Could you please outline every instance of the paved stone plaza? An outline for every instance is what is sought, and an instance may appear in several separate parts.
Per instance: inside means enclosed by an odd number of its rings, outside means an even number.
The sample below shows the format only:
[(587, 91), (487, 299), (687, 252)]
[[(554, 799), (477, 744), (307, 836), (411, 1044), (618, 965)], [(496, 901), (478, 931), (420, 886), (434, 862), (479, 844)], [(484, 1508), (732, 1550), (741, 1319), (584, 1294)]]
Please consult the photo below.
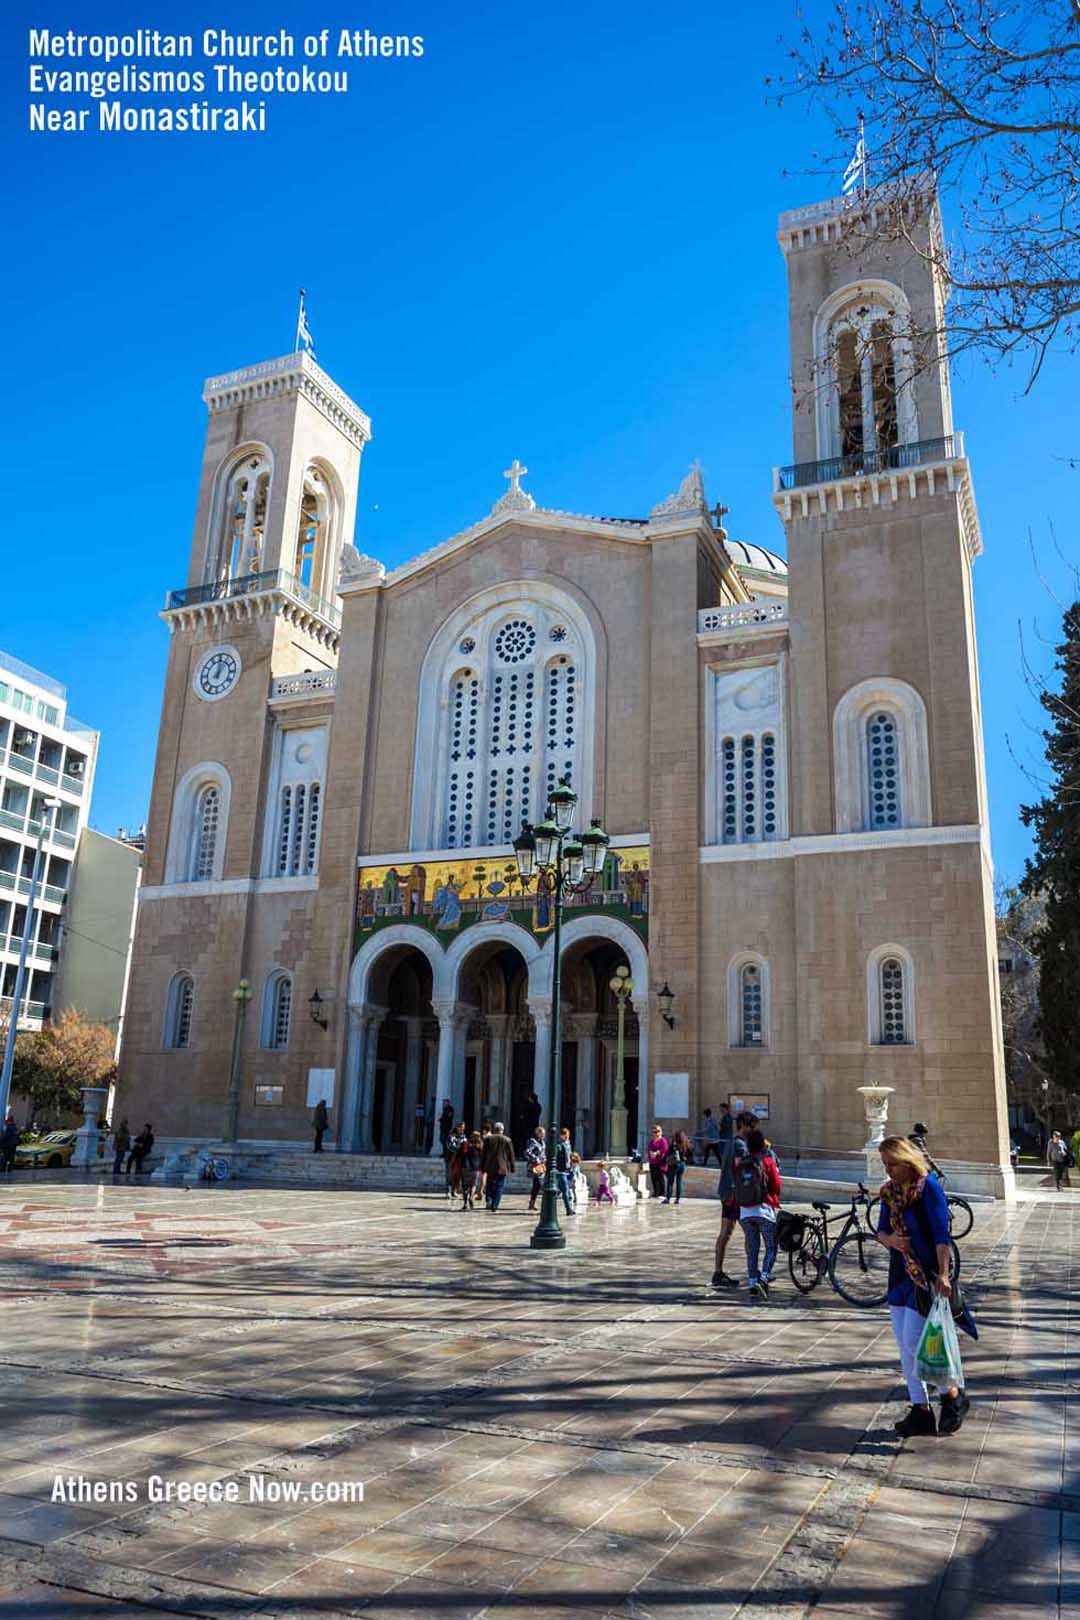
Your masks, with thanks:
[[(364, 1615), (380, 1620), (489, 1615), (495, 1620), (707, 1620), (853, 1616), (1024, 1619), (1080, 1617), (1080, 1396), (1070, 1363), (1074, 1249), (1080, 1198), (1036, 1196), (1009, 1214), (984, 1208), (962, 1251), (983, 1338), (966, 1356), (974, 1410), (959, 1436), (898, 1444), (890, 1426), (905, 1407), (886, 1312), (853, 1310), (828, 1290), (803, 1301), (787, 1282), (760, 1306), (707, 1287), (719, 1207), (708, 1201), (579, 1215), (563, 1255), (531, 1254), (522, 1199), (495, 1216), (449, 1211), (438, 1196), (250, 1189), (174, 1189), (19, 1176), (0, 1188), (6, 1302), (0, 1339), (0, 1614), (6, 1617)], [(137, 1482), (137, 1502), (80, 1506), (51, 1500), (56, 1475)], [(151, 1474), (175, 1484), (237, 1479), (244, 1491), (237, 1504), (148, 1503)], [(363, 1480), (361, 1505), (313, 1503), (311, 1487)], [(247, 1475), (298, 1495), (274, 1504), (248, 1502)]]

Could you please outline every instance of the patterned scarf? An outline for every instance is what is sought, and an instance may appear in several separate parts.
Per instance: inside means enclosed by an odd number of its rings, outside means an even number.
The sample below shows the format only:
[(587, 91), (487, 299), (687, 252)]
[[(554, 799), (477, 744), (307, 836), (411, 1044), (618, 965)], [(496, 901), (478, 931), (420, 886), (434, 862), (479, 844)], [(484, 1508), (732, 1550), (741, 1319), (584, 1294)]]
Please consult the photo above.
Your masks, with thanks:
[[(881, 1197), (889, 1212), (892, 1235), (910, 1237), (904, 1217), (905, 1212), (922, 1197), (927, 1178), (923, 1176), (911, 1183), (901, 1187), (889, 1179), (881, 1188)], [(924, 1290), (928, 1290), (928, 1283), (923, 1269), (913, 1254), (905, 1252), (902, 1256), (908, 1276), (916, 1287)]]

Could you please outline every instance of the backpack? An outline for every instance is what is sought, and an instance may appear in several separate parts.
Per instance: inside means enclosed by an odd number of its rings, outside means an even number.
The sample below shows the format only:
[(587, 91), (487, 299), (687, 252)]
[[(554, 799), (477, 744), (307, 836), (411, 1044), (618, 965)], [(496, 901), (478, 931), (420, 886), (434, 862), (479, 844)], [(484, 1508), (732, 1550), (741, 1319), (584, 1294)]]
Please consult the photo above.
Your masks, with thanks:
[(734, 1164), (735, 1200), (741, 1208), (757, 1206), (766, 1201), (766, 1180), (762, 1162), (759, 1157), (752, 1156), (738, 1159)]

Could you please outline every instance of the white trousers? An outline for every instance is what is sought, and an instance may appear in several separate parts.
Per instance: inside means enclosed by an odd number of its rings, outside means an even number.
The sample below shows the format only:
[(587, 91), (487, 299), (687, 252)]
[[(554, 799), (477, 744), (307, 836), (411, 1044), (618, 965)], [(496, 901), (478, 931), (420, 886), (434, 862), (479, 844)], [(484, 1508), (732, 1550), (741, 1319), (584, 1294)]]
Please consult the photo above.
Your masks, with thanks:
[(890, 1317), (900, 1356), (901, 1366), (911, 1403), (915, 1405), (929, 1404), (928, 1386), (914, 1375), (915, 1358), (926, 1320), (912, 1307), (889, 1305)]

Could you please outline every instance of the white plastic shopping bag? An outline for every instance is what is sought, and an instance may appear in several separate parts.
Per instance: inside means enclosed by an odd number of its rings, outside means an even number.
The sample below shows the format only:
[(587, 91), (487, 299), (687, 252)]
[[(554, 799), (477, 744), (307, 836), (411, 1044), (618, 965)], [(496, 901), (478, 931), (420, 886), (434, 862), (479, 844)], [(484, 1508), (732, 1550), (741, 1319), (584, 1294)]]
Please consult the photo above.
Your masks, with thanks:
[(935, 1295), (917, 1349), (915, 1359), (915, 1375), (924, 1382), (945, 1388), (964, 1383), (958, 1338), (949, 1301), (940, 1295)]

